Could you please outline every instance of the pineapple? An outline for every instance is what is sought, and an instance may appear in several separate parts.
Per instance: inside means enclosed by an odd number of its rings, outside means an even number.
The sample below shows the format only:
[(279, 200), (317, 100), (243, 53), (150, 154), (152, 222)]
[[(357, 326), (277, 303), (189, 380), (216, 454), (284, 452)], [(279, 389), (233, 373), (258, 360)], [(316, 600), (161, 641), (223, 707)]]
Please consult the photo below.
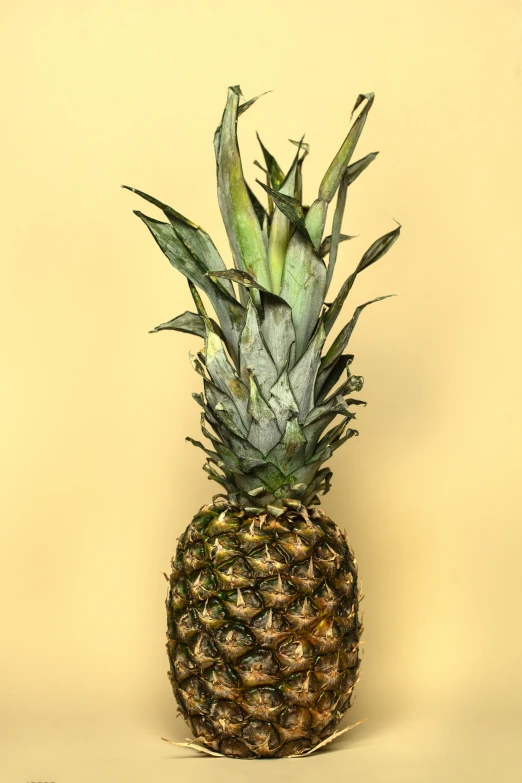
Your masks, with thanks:
[[(245, 182), (237, 141), (237, 118), (257, 100), (243, 101), (239, 87), (231, 87), (215, 141), (219, 203), (229, 239), (234, 265), (228, 270), (207, 232), (170, 207), (141, 191), (128, 188), (163, 211), (166, 223), (137, 212), (172, 265), (186, 277), (196, 308), (158, 326), (152, 331), (174, 330), (199, 335), (205, 346), (190, 361), (203, 382), (203, 392), (192, 395), (201, 408), (201, 429), (209, 444), (186, 438), (207, 455), (204, 471), (223, 488), (196, 515), (178, 541), (167, 599), (169, 676), (179, 709), (203, 751), (241, 758), (284, 757), (311, 753), (331, 737), (349, 706), (358, 674), (361, 625), (358, 614), (359, 592), (356, 561), (343, 533), (319, 507), (319, 495), (329, 490), (332, 471), (324, 465), (336, 449), (358, 433), (351, 424), (363, 379), (350, 371), (353, 356), (347, 350), (352, 332), (365, 304), (358, 306), (349, 322), (337, 331), (336, 322), (357, 275), (384, 255), (399, 236), (400, 225), (374, 242), (334, 298), (327, 298), (340, 242), (352, 238), (340, 232), (348, 187), (377, 156), (374, 152), (352, 163), (352, 155), (374, 100), (374, 94), (360, 94), (355, 104), (356, 119), (321, 182), (317, 199), (307, 208), (302, 201), (302, 165), (310, 149), (303, 140), (293, 142), (296, 154), (286, 175), (261, 141), (266, 181), (258, 183), (269, 196), (266, 208)], [(328, 206), (337, 193), (331, 235), (323, 238)], [(208, 314), (201, 292), (207, 295), (216, 318)]]

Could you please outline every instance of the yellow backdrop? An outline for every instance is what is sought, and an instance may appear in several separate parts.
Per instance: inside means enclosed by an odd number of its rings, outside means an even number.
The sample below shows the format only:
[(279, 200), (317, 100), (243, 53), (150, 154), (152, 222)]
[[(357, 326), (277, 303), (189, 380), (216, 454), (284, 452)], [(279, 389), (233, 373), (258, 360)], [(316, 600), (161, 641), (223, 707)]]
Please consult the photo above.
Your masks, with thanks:
[(216, 490), (201, 470), (202, 456), (183, 440), (198, 433), (199, 412), (190, 395), (200, 386), (186, 356), (199, 340), (176, 333), (149, 335), (148, 330), (191, 306), (189, 291), (131, 211), (143, 205), (119, 184), (129, 184), (154, 194), (205, 227), (229, 260), (216, 197), (212, 139), (230, 84), (240, 84), (246, 97), (272, 89), (239, 123), (246, 175), (255, 178), (256, 130), (286, 166), (294, 153), (287, 140), (305, 133), (312, 150), (305, 166), (305, 194), (309, 201), (346, 132), (356, 94), (375, 90), (377, 97), (358, 150), (381, 154), (350, 192), (345, 229), (359, 237), (341, 248), (334, 283), (339, 283), (371, 242), (401, 221), (404, 233), (389, 254), (356, 282), (349, 308), (380, 294), (399, 294), (364, 313), (353, 338), (354, 371), (365, 376), (366, 407), (357, 413), (359, 433), (333, 460), (334, 482), (324, 508), (348, 532), (364, 577), (366, 651), (352, 719), (370, 718), (329, 752), (302, 762), (278, 761), (269, 768), (275, 780), (344, 775), (348, 769), (360, 780), (513, 780), (515, 717), (522, 693), (520, 610), (521, 497), (520, 240), (522, 6), (515, 0), (323, 0), (319, 2), (228, 0), (89, 0), (4, 0), (1, 8), (2, 138), (1, 142), (3, 423), (2, 560), (1, 735), (11, 752), (2, 754), (5, 781), (116, 781), (266, 779), (267, 766), (197, 758), (159, 742), (160, 735), (181, 740), (187, 732), (170, 693), (164, 644), (164, 578), (179, 535), (193, 514)]

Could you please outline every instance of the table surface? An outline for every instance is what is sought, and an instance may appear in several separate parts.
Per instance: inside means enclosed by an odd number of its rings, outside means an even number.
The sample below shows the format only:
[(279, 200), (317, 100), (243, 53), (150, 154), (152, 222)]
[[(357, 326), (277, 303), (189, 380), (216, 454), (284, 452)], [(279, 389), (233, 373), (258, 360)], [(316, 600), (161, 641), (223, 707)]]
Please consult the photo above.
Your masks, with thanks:
[[(3, 783), (169, 783), (179, 779), (193, 783), (265, 782), (269, 775), (272, 783), (295, 781), (302, 783), (351, 779), (360, 783), (452, 783), (511, 783), (522, 779), (522, 749), (520, 726), (513, 715), (477, 715), (471, 718), (421, 714), (378, 722), (369, 720), (343, 735), (319, 752), (307, 758), (246, 761), (205, 756), (190, 749), (166, 744), (150, 727), (133, 725), (114, 725), (102, 718), (89, 720), (84, 726), (78, 721), (57, 721), (54, 726), (15, 726), (6, 739), (4, 735), (0, 760), (0, 778)], [(168, 734), (168, 738), (183, 741), (184, 725), (178, 719)]]

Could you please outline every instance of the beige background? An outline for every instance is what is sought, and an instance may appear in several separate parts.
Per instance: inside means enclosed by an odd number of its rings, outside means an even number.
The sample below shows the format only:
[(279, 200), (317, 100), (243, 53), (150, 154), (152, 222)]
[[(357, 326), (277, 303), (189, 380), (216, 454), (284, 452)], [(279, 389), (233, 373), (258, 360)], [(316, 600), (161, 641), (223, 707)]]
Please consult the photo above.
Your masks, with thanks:
[[(519, 778), (522, 683), (520, 613), (521, 491), (520, 240), (522, 5), (516, 0), (302, 0), (196, 0), (192, 4), (165, 0), (3, 0), (1, 12), (2, 133), (2, 405), (2, 643), (0, 647), (2, 780), (64, 783), (193, 780), (281, 780), (435, 781), (512, 781)], [(191, 306), (188, 290), (131, 211), (142, 206), (120, 183), (141, 187), (205, 226), (224, 254), (229, 254), (216, 199), (212, 139), (229, 85), (238, 83), (247, 97), (273, 88), (241, 121), (240, 137), (247, 175), (254, 179), (255, 129), (286, 166), (293, 152), (286, 139), (306, 133), (312, 152), (306, 164), (305, 192), (309, 201), (345, 134), (356, 93), (375, 90), (377, 97), (358, 150), (382, 152), (350, 194), (345, 229), (361, 236), (341, 250), (335, 282), (339, 283), (374, 239), (402, 221), (404, 234), (388, 256), (358, 280), (349, 307), (383, 293), (399, 295), (365, 312), (354, 336), (355, 371), (365, 375), (368, 406), (357, 415), (361, 436), (334, 457), (335, 482), (324, 506), (348, 530), (364, 576), (366, 644), (363, 672), (351, 718), (370, 720), (316, 758), (260, 764), (201, 758), (161, 743), (159, 736), (181, 739), (187, 734), (170, 693), (164, 644), (164, 578), (177, 537), (197, 509), (215, 490), (201, 470), (202, 457), (183, 438), (198, 433), (198, 411), (189, 394), (199, 386), (186, 354), (199, 340), (176, 334), (148, 335), (147, 330)]]

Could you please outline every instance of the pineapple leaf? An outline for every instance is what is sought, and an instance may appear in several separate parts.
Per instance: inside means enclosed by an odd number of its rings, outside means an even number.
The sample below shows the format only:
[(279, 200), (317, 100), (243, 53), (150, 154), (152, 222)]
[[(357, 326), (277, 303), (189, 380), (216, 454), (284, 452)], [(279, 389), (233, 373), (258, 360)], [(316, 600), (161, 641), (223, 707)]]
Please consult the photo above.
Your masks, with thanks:
[(194, 446), (203, 450), (214, 463), (219, 467), (221, 461), (219, 455), (215, 452), (208, 449), (199, 441), (195, 440), (188, 436), (185, 439), (185, 441), (190, 443)]
[(254, 306), (251, 301), (247, 308), (245, 325), (241, 334), (239, 345), (240, 373), (244, 382), (249, 383), (249, 371), (255, 371), (259, 381), (261, 392), (266, 397), (277, 378), (277, 369), (264, 341), (261, 331), (258, 316)]
[[(272, 281), (272, 287), (275, 294), (279, 293), (287, 248), (291, 233), (291, 222), (285, 213), (280, 210), (274, 197), (275, 208), (270, 229), (268, 251), (268, 259), (271, 271)], [(296, 178), (298, 169), (300, 149), (299, 148), (288, 173), (278, 190), (279, 199), (284, 196), (291, 197), (295, 201), (294, 195), (296, 190)]]
[(312, 409), (309, 413), (304, 422), (305, 429), (313, 423), (327, 415), (332, 415), (332, 420), (337, 414), (342, 415), (351, 419), (355, 416), (349, 409), (348, 404), (341, 395), (332, 395), (326, 402)]
[(304, 153), (303, 157), (304, 157), (309, 154), (310, 149), (310, 145), (302, 140), (302, 139), (298, 141), (296, 140), (289, 139), (290, 142), (294, 145), (300, 148)]
[(198, 313), (202, 319), (206, 329), (210, 331), (214, 331), (212, 323), (209, 318), (202, 300), (200, 296), (197, 288), (191, 280), (188, 281), (189, 288)]
[[(332, 241), (332, 236), (330, 235), (325, 238), (321, 244), (319, 251), (319, 255), (323, 258), (330, 253), (331, 249)], [(338, 242), (341, 242), (353, 239), (356, 235), (350, 235), (340, 234)]]
[(290, 346), (295, 342), (295, 332), (292, 317), (292, 311), (288, 303), (279, 296), (266, 290), (261, 286), (247, 273), (236, 270), (226, 270), (222, 272), (210, 273), (212, 277), (225, 278), (232, 280), (249, 289), (253, 288), (260, 291), (260, 308), (262, 315), (261, 332), (271, 357), (279, 373), (288, 359)]
[[(263, 227), (264, 222), (268, 215), (267, 210), (266, 210), (248, 184), (247, 185), (247, 189), (255, 212), (260, 225)], [(223, 270), (225, 267), (223, 264)]]
[(289, 380), (287, 367), (285, 366), (282, 371), (276, 382), (270, 390), (270, 396), (268, 402), (275, 414), (278, 425), (281, 431), (283, 431), (287, 422), (291, 417), (299, 414), (299, 409), (291, 388)]
[(346, 431), (346, 434), (342, 437), (337, 438), (331, 442), (330, 447), (332, 453), (345, 443), (346, 441), (355, 436), (359, 436), (359, 432), (356, 430), (351, 428)]
[(325, 315), (325, 326), (326, 332), (328, 335), (338, 316), (358, 274), (385, 255), (399, 237), (401, 229), (400, 223), (397, 228), (377, 239), (368, 249), (364, 254), (355, 271), (347, 278), (334, 301), (328, 309)]
[(239, 412), (244, 425), (248, 428), (250, 424), (250, 415), (247, 410), (249, 398), (248, 390), (231, 365), (226, 355), (223, 343), (219, 336), (207, 329), (205, 346), (206, 350), (206, 365), (209, 373), (216, 386), (232, 398)]
[(300, 358), (306, 348), (319, 319), (324, 301), (326, 277), (326, 268), (324, 262), (317, 253), (309, 240), (296, 231), (289, 243), (284, 266), (280, 295), (291, 306), (296, 338), (296, 359)]
[(344, 172), (339, 186), (336, 207), (334, 214), (332, 230), (330, 254), (329, 263), (327, 273), (326, 291), (328, 291), (332, 279), (337, 257), (338, 247), (342, 237), (341, 230), (345, 207), (347, 192), (348, 188), (374, 159), (378, 153), (370, 153), (370, 154), (351, 165)]
[(205, 268), (198, 259), (194, 257), (179, 238), (171, 225), (151, 218), (138, 211), (134, 212), (146, 225), (159, 246), (173, 267), (184, 274), (189, 280), (204, 291), (208, 296), (218, 316), (229, 349), (234, 361), (237, 361), (239, 336), (243, 326), (246, 312), (237, 300), (228, 294), (207, 276)]
[(338, 439), (343, 437), (349, 424), (349, 419), (343, 419), (342, 421), (333, 427), (322, 437), (317, 445), (318, 450), (329, 446), (333, 447), (333, 445)]
[(221, 126), (217, 159), (218, 191), (218, 198), (221, 211), (226, 228), (236, 267), (249, 273), (264, 287), (271, 291), (271, 278), (261, 228), (249, 195), (243, 174), (237, 139), (238, 93), (230, 88)]
[(234, 281), (247, 288), (250, 288), (265, 292), (267, 291), (253, 276), (243, 270), (233, 269), (225, 269), (227, 270), (213, 272), (209, 272), (208, 276), (214, 279), (225, 279)]
[[(148, 333), (154, 333), (165, 330), (173, 330), (192, 334), (205, 338), (205, 324), (203, 318), (198, 314), (187, 311), (186, 312), (174, 318), (167, 322), (163, 323), (153, 329)], [(215, 321), (211, 320), (213, 330), (219, 334), (220, 330)]]
[(385, 295), (369, 301), (357, 307), (351, 320), (340, 332), (323, 358), (321, 365), (321, 370), (324, 370), (332, 365), (344, 351), (347, 346), (354, 328), (363, 309), (372, 303), (386, 299), (395, 295)]
[(331, 245), (330, 250), (326, 281), (326, 293), (328, 292), (331, 282), (336, 262), (339, 243), (340, 243), (341, 230), (344, 213), (349, 182), (348, 169), (343, 174), (339, 185), (335, 210), (332, 225)]
[(289, 305), (280, 297), (270, 293), (261, 292), (261, 297), (263, 312), (263, 317), (261, 325), (261, 331), (265, 342), (279, 374), (288, 361), (292, 345), (295, 345), (296, 336), (292, 316), (292, 311)]
[(306, 350), (289, 374), (290, 385), (299, 409), (299, 419), (304, 420), (312, 409), (314, 402), (314, 390), (315, 382), (321, 359), (321, 353), (326, 337), (322, 321), (320, 321), (315, 333), (313, 337), (310, 341)]
[(330, 468), (323, 468), (317, 472), (315, 477), (307, 488), (307, 491), (303, 501), (306, 506), (310, 505), (315, 502), (318, 502), (316, 494), (322, 491), (324, 495), (330, 490), (330, 481), (333, 474)]
[(269, 177), (270, 186), (276, 190), (279, 190), (284, 180), (284, 173), (274, 157), (266, 148), (262, 142), (258, 132), (257, 134), (257, 138), (261, 148), (267, 169), (268, 179)]
[(211, 411), (215, 411), (218, 405), (220, 411), (225, 410), (229, 418), (234, 424), (236, 430), (246, 437), (248, 429), (245, 425), (243, 420), (235, 403), (228, 393), (219, 388), (212, 381), (204, 380), (205, 396)]
[[(334, 411), (328, 411), (323, 413), (314, 420), (303, 427), (303, 433), (305, 436), (307, 441), (306, 454), (306, 460), (309, 460), (317, 450), (320, 437), (328, 425), (335, 419), (338, 414)], [(347, 426), (349, 419), (343, 419), (340, 426)]]
[(352, 114), (357, 110), (362, 102), (366, 99), (367, 103), (353, 124), (336, 156), (330, 165), (321, 183), (319, 191), (319, 197), (329, 203), (332, 199), (340, 183), (341, 178), (349, 163), (363, 129), (369, 112), (374, 100), (374, 93), (358, 95)]
[(268, 90), (246, 101), (238, 106), (237, 116), (239, 117), (255, 103), (259, 98), (263, 97), (272, 91)]
[(313, 202), (308, 211), (305, 220), (306, 229), (311, 239), (315, 249), (318, 250), (321, 244), (326, 218), (328, 204), (323, 198), (318, 198)]
[[(229, 410), (222, 404), (218, 403), (214, 409), (214, 412), (220, 423), (224, 425), (229, 434), (231, 433), (237, 437), (245, 438), (246, 436), (244, 427), (239, 427), (230, 414)], [(222, 430), (219, 430), (221, 436), (224, 440)]]
[(358, 177), (368, 166), (375, 159), (379, 153), (377, 152), (373, 152), (360, 159), (352, 164), (349, 165), (347, 169), (348, 181), (348, 185), (351, 185)]
[[(342, 383), (329, 398), (325, 399), (326, 404), (334, 397), (340, 396), (344, 397), (354, 391), (358, 392), (362, 390), (364, 383), (364, 378), (361, 376), (352, 375), (348, 373), (348, 379)], [(360, 401), (356, 401), (352, 400), (353, 404), (367, 404)]]
[[(127, 186), (122, 187), (138, 195), (145, 200), (161, 209), (171, 224), (178, 237), (194, 257), (208, 270), (220, 270), (225, 269), (225, 264), (210, 237), (203, 229), (164, 203), (140, 190)], [(234, 297), (234, 290), (229, 281), (224, 281), (221, 285), (230, 296)]]
[(194, 370), (205, 380), (208, 378), (206, 373), (204, 364), (196, 357), (195, 357), (193, 353), (189, 351), (189, 359)]
[(306, 439), (299, 424), (297, 417), (292, 417), (287, 421), (282, 439), (279, 440), (273, 448), (267, 455), (267, 460), (276, 465), (281, 472), (286, 476), (290, 474), (298, 467), (303, 464), (306, 446)]
[(249, 430), (248, 437), (249, 442), (251, 443), (264, 454), (268, 454), (275, 444), (279, 442), (281, 438), (281, 433), (277, 425), (275, 414), (268, 405), (265, 400), (258, 385), (256, 377), (254, 373), (250, 373), (250, 396), (248, 408), (248, 412), (252, 417), (252, 422)]
[(302, 204), (295, 198), (273, 189), (263, 183), (259, 180), (255, 181), (268, 193), (275, 205), (296, 227), (305, 236), (310, 238), (308, 232), (305, 221), (304, 213)]
[(347, 367), (353, 360), (353, 354), (342, 354), (331, 366), (324, 370), (320, 371), (317, 378), (315, 390), (316, 398), (316, 403), (320, 403), (334, 387)]

